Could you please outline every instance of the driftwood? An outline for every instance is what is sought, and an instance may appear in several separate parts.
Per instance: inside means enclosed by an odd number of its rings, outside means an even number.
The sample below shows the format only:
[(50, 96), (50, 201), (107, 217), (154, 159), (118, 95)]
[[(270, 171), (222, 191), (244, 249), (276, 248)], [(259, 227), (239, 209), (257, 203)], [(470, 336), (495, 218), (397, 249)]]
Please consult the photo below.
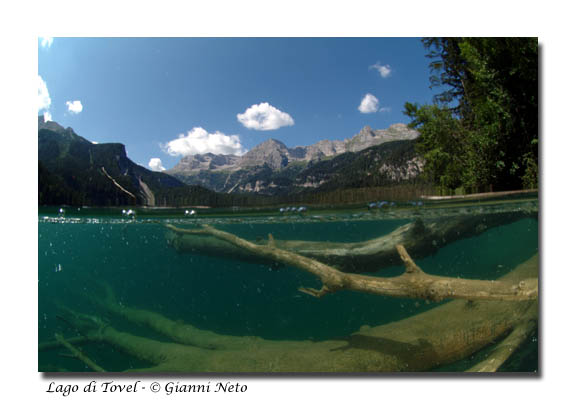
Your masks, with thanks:
[(449, 298), (456, 298), (472, 300), (512, 300), (519, 301), (536, 299), (538, 294), (538, 283), (537, 279), (524, 280), (514, 283), (498, 280), (472, 280), (438, 276), (425, 273), (416, 265), (403, 245), (396, 245), (396, 250), (406, 267), (405, 273), (397, 277), (387, 278), (356, 274), (344, 273), (335, 268), (308, 257), (276, 247), (276, 241), (271, 235), (267, 244), (255, 244), (230, 233), (222, 231), (206, 225), (199, 229), (186, 230), (167, 225), (171, 230), (187, 234), (212, 236), (254, 254), (262, 258), (293, 266), (311, 273), (321, 280), (323, 285), (321, 289), (301, 288), (302, 292), (318, 297), (326, 294), (344, 289), (386, 296), (421, 299), (439, 301)]
[[(537, 209), (527, 209), (523, 211), (512, 211), (497, 213), (464, 215), (431, 219), (418, 219), (406, 224), (383, 236), (366, 241), (349, 243), (274, 239), (274, 247), (317, 260), (345, 272), (373, 272), (392, 265), (399, 265), (403, 263), (396, 248), (397, 245), (403, 245), (413, 258), (420, 258), (434, 254), (442, 247), (455, 241), (481, 234), (490, 228), (507, 224), (529, 217), (537, 217)], [(270, 262), (267, 258), (214, 235), (200, 236), (194, 233), (197, 229), (190, 230), (177, 227), (171, 224), (166, 224), (169, 230), (167, 237), (169, 244), (179, 251), (196, 253), (206, 255), (213, 255), (220, 258), (231, 258), (255, 263)], [(267, 241), (259, 240), (255, 244), (268, 244)]]
[[(538, 301), (478, 301), (454, 300), (403, 320), (374, 327), (365, 327), (345, 338), (318, 342), (306, 341), (274, 341), (251, 336), (247, 337), (222, 335), (172, 320), (156, 312), (129, 307), (117, 302), (109, 290), (107, 296), (96, 299), (100, 307), (131, 322), (145, 325), (175, 342), (164, 342), (127, 333), (111, 326), (98, 319), (87, 319), (85, 315), (79, 314), (82, 330), (92, 342), (106, 343), (130, 355), (151, 363), (151, 367), (139, 369), (144, 372), (358, 372), (425, 371), (461, 360), (495, 343), (500, 342), (474, 371), (496, 370), (519, 344), (530, 335), (537, 322)], [(501, 279), (508, 281), (526, 281), (538, 276), (538, 257), (534, 256)]]

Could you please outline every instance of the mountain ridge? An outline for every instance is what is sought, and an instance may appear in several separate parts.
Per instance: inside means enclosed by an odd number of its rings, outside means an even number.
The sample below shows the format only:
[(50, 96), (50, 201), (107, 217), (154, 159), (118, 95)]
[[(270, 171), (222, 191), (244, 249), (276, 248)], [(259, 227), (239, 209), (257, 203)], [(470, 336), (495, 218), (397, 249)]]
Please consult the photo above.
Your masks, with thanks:
[[(177, 165), (164, 172), (190, 185), (200, 185), (217, 192), (234, 193), (244, 192), (270, 194), (272, 195), (317, 188), (327, 181), (310, 174), (314, 171), (308, 171), (307, 180), (301, 180), (302, 172), (323, 161), (333, 160), (343, 154), (356, 154), (370, 148), (388, 143), (414, 141), (420, 134), (406, 125), (398, 123), (386, 129), (374, 130), (369, 126), (365, 126), (353, 137), (342, 140), (322, 140), (308, 146), (297, 146), (290, 148), (277, 139), (268, 139), (251, 149), (242, 156), (217, 154), (197, 154), (183, 157)], [(398, 180), (404, 180), (420, 172), (421, 163), (409, 158), (413, 165), (411, 171), (401, 170), (394, 178)], [(388, 169), (388, 173), (394, 173), (394, 169)], [(381, 164), (381, 168), (386, 168), (386, 164)], [(294, 189), (290, 189), (290, 184), (294, 184)]]
[(38, 142), (39, 182), (39, 200), (40, 204), (55, 204), (69, 202), (91, 205), (117, 205), (134, 204), (152, 206), (156, 205), (154, 193), (164, 188), (185, 186), (182, 182), (164, 173), (152, 171), (134, 163), (127, 157), (125, 146), (120, 143), (111, 143), (95, 144), (75, 133), (71, 127), (65, 128), (53, 121), (45, 121), (43, 117), (38, 117)]
[(171, 169), (163, 172), (175, 176), (186, 183), (187, 177), (193, 175), (202, 170), (219, 170), (236, 171), (258, 166), (268, 165), (275, 170), (279, 170), (294, 162), (302, 161), (307, 162), (324, 159), (348, 152), (358, 152), (369, 147), (392, 141), (416, 139), (419, 135), (418, 131), (410, 128), (405, 124), (397, 123), (386, 129), (374, 130), (369, 126), (365, 126), (353, 137), (342, 140), (322, 140), (311, 145), (289, 148), (281, 141), (271, 138), (259, 144), (241, 156), (229, 154), (198, 154), (185, 156)]
[[(128, 205), (160, 207), (200, 205), (213, 207), (240, 206), (256, 206), (284, 202), (329, 203), (333, 200), (361, 200), (384, 190), (400, 197), (422, 191), (418, 177), (423, 165), (415, 150), (416, 140), (410, 137), (398, 140), (393, 140), (353, 152), (382, 138), (377, 132), (365, 127), (356, 137), (338, 143), (353, 143), (352, 151), (332, 156), (318, 155), (320, 159), (306, 161), (309, 147), (289, 148), (279, 140), (268, 140), (241, 158), (209, 153), (186, 158), (199, 169), (193, 177), (192, 183), (187, 184), (163, 172), (155, 172), (134, 163), (127, 157), (125, 146), (120, 143), (94, 143), (76, 134), (72, 128), (64, 128), (57, 123), (39, 118), (38, 129), (38, 188), (40, 205), (122, 206)], [(327, 143), (329, 149), (335, 148)]]

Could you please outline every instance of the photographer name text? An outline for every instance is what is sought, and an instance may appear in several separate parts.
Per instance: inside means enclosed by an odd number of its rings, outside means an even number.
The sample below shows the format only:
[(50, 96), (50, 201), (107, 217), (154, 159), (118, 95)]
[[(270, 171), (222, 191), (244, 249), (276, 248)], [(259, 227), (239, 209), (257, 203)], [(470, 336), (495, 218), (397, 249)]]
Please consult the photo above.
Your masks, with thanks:
[(84, 385), (76, 384), (65, 384), (52, 381), (45, 392), (60, 395), (66, 397), (76, 393), (135, 393), (144, 392), (161, 393), (166, 395), (170, 395), (178, 393), (208, 393), (212, 392), (221, 393), (243, 393), (247, 391), (248, 387), (244, 384), (229, 382), (207, 382), (203, 384), (190, 384), (177, 381), (158, 382), (154, 381), (150, 382), (146, 381), (134, 381), (129, 383), (113, 381), (105, 381), (99, 382), (94, 380)]

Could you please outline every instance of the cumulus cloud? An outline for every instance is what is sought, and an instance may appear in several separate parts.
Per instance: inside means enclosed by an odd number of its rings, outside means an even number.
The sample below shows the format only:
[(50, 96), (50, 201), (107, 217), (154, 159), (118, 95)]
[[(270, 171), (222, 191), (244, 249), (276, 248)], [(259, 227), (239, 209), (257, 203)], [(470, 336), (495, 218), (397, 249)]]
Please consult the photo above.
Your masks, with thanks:
[(77, 100), (73, 101), (66, 101), (66, 103), (68, 111), (74, 114), (78, 114), (78, 113), (82, 112), (83, 108), (81, 101)]
[(151, 170), (160, 172), (166, 170), (163, 166), (160, 158), (151, 158), (148, 164), (148, 166)]
[(178, 138), (162, 145), (163, 150), (171, 156), (185, 156), (197, 154), (204, 154), (210, 152), (216, 154), (230, 154), (241, 155), (246, 152), (240, 142), (239, 135), (226, 135), (218, 131), (210, 133), (200, 127), (195, 127), (186, 134), (180, 134)]
[(364, 114), (377, 112), (379, 108), (379, 102), (377, 98), (373, 95), (369, 93), (367, 93), (362, 100), (360, 106), (359, 104), (358, 110), (362, 113), (366, 113)]
[(43, 117), (45, 122), (52, 121), (52, 117), (50, 113), (50, 112), (46, 111), (48, 112), (44, 112)]
[(40, 37), (41, 42), (41, 46), (44, 48), (50, 48), (53, 42), (53, 37)]
[(237, 114), (237, 118), (240, 123), (247, 128), (258, 130), (274, 130), (281, 127), (294, 125), (294, 119), (287, 113), (283, 112), (266, 102), (258, 104), (255, 104), (248, 108), (247, 108), (245, 112), (241, 114)]
[(38, 94), (37, 104), (38, 106), (38, 111), (48, 110), (51, 104), (51, 100), (46, 83), (45, 82), (40, 75), (37, 76)]
[(391, 73), (391, 69), (390, 65), (382, 65), (379, 63), (377, 63), (369, 67), (371, 69), (375, 69), (380, 73), (381, 77), (385, 78), (388, 77)]

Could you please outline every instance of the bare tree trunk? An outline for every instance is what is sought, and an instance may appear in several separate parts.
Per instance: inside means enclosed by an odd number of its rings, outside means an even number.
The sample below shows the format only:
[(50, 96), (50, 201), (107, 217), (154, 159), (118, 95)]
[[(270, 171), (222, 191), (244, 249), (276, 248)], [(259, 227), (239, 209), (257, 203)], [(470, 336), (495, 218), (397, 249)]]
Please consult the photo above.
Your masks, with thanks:
[[(511, 223), (527, 217), (537, 217), (537, 209), (533, 210), (506, 212), (482, 215), (467, 215), (424, 220), (418, 219), (414, 222), (408, 223), (383, 236), (365, 241), (348, 243), (290, 240), (280, 240), (275, 237), (275, 247), (314, 259), (343, 271), (350, 272), (373, 272), (389, 266), (403, 264), (395, 247), (401, 243), (414, 258), (420, 258), (431, 255), (447, 244), (465, 238), (481, 234), (490, 228)], [(177, 227), (171, 224), (166, 224), (169, 231), (167, 235), (169, 244), (180, 251), (238, 259), (257, 263), (270, 262), (267, 258), (214, 236), (197, 236), (197, 229), (190, 230)], [(267, 244), (261, 241), (256, 244)]]
[[(402, 245), (396, 245), (396, 250), (406, 267), (405, 273), (397, 277), (387, 278), (355, 274), (347, 274), (314, 259), (293, 252), (278, 248), (276, 240), (270, 235), (268, 243), (259, 245), (243, 239), (230, 233), (219, 230), (209, 226), (193, 230), (178, 230), (187, 234), (204, 235), (215, 237), (225, 242), (269, 260), (293, 266), (311, 273), (321, 280), (323, 285), (320, 290), (305, 288), (299, 289), (308, 294), (318, 297), (343, 289), (395, 297), (412, 298), (438, 301), (450, 298), (459, 298), (471, 300), (514, 300), (518, 301), (538, 298), (538, 279), (528, 279), (513, 283), (499, 280), (470, 280), (426, 274), (416, 265)], [(171, 229), (178, 229), (173, 226), (168, 225)]]

